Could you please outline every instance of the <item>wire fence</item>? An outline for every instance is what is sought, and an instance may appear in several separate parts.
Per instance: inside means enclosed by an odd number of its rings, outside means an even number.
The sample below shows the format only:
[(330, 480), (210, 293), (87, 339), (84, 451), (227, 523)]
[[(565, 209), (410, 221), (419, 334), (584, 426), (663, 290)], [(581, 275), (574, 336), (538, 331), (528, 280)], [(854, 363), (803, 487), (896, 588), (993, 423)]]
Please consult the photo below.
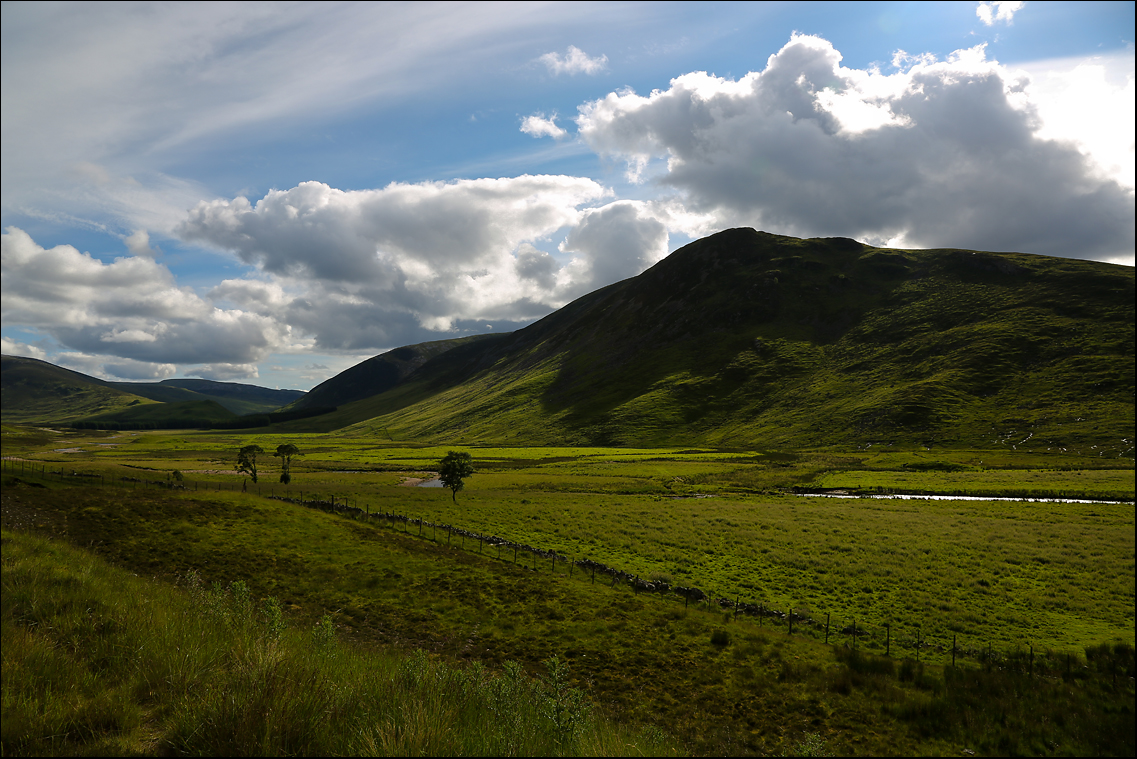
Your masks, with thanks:
[(1133, 660), (1133, 646), (1126, 644), (1097, 644), (1078, 651), (1036, 650), (1030, 642), (1013, 648), (996, 650), (992, 643), (961, 639), (957, 632), (948, 633), (896, 622), (869, 626), (849, 615), (820, 617), (818, 612), (774, 605), (739, 592), (709, 591), (696, 586), (680, 586), (658, 577), (650, 579), (588, 558), (576, 558), (551, 550), (409, 515), (372, 510), (355, 499), (300, 490), (298, 496), (276, 495), (274, 486), (250, 485), (246, 477), (241, 484), (184, 480), (169, 472), (164, 480), (90, 473), (12, 457), (3, 457), (3, 472), (95, 486), (162, 489), (189, 492), (229, 491), (247, 493), (385, 527), (404, 534), (509, 563), (539, 573), (562, 576), (608, 587), (625, 586), (637, 594), (654, 595), (660, 599), (722, 614), (725, 621), (743, 618), (754, 619), (759, 625), (870, 655), (907, 658), (919, 662), (956, 666), (967, 664), (1042, 677), (1075, 677), (1092, 673), (1111, 676), (1115, 684), (1118, 676), (1134, 678), (1118, 661)]

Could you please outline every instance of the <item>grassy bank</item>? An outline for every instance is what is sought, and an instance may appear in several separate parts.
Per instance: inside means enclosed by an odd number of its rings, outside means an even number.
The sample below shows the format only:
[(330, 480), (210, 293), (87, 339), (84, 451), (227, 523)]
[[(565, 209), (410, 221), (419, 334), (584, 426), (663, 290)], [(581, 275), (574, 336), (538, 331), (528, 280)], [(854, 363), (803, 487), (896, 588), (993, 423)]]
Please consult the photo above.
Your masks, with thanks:
[(194, 572), (178, 588), (137, 577), (82, 550), (22, 533), (3, 531), (3, 723), (1, 743), (4, 755), (206, 754), (211, 755), (611, 755), (672, 753), (677, 749), (657, 729), (631, 733), (596, 715), (580, 690), (570, 685), (566, 665), (550, 658), (541, 677), (528, 678), (515, 661), (501, 668), (448, 664), (420, 651), (407, 655), (381, 650), (363, 650), (338, 641), (331, 616), (298, 628), (287, 623), (280, 603), (274, 597), (255, 598), (241, 580), (207, 589)]
[[(872, 638), (826, 645), (811, 632), (733, 614), (715, 606), (691, 605), (602, 583), (483, 553), (393, 529), (238, 493), (200, 494), (8, 481), (3, 491), (5, 525), (18, 518), (24, 528), (95, 546), (99, 553), (137, 574), (225, 581), (226, 593), (196, 591), (182, 610), (128, 625), (107, 611), (125, 603), (160, 613), (136, 578), (115, 574), (102, 597), (70, 597), (54, 604), (75, 620), (72, 624), (24, 610), (10, 615), (23, 642), (5, 642), (5, 724), (14, 752), (47, 753), (70, 717), (60, 716), (38, 728), (29, 715), (54, 713), (43, 705), (55, 691), (75, 694), (59, 700), (59, 714), (75, 704), (114, 703), (158, 689), (158, 697), (107, 723), (114, 737), (130, 733), (122, 724), (136, 724), (132, 745), (141, 751), (231, 752), (234, 733), (251, 742), (304, 718), (306, 702), (264, 716), (256, 694), (271, 689), (324, 688), (330, 725), (314, 725), (312, 734), (335, 733), (318, 751), (378, 752), (351, 732), (376, 718), (366, 677), (346, 704), (331, 698), (352, 683), (351, 669), (398, 673), (416, 648), (461, 673), (506, 671), (504, 662), (514, 660), (540, 684), (553, 657), (572, 666), (554, 678), (582, 691), (598, 712), (632, 727), (617, 754), (642, 745), (662, 729), (693, 754), (797, 753), (815, 746), (839, 753), (1062, 753), (1127, 755), (1133, 749), (1133, 650), (1130, 644), (1008, 651), (950, 666), (951, 655), (924, 648), (919, 662), (896, 644), (891, 657), (879, 656)], [(275, 596), (296, 629), (280, 636), (294, 646), (286, 659), (266, 659), (263, 648), (273, 615), (269, 606), (232, 590), (235, 578), (253, 599)], [(4, 543), (4, 624), (11, 608), (46, 609), (49, 593), (32, 582), (24, 595), (12, 591), (17, 552)], [(43, 574), (68, 592), (97, 570), (58, 571), (68, 560), (54, 544), (42, 543)], [(118, 635), (164, 627), (176, 631), (153, 638), (159, 652), (190, 664), (189, 675), (171, 676), (159, 653), (120, 658), (143, 648), (145, 632)], [(196, 615), (233, 651), (205, 647), (176, 629)], [(338, 645), (336, 658), (318, 658), (327, 616), (351, 646)], [(397, 651), (395, 664), (351, 664), (357, 648)], [(291, 753), (307, 750), (299, 734), (256, 745), (255, 751)], [(153, 743), (153, 715), (183, 714), (163, 732), (168, 744)], [(80, 675), (68, 686), (60, 673), (93, 669), (108, 675)], [(429, 744), (431, 751), (462, 751), (465, 743)], [(46, 668), (9, 675), (42, 659)], [(423, 744), (411, 742), (389, 751), (418, 751)], [(30, 642), (41, 632), (50, 636), (38, 649)], [(94, 752), (127, 750), (104, 742)], [(192, 698), (205, 704), (170, 707)], [(477, 751), (504, 752), (483, 742)], [(218, 666), (208, 670), (196, 650)], [(59, 753), (87, 751), (70, 744)], [(245, 618), (248, 628), (230, 627)]]
[[(401, 661), (424, 649), (430, 662), (500, 673), (511, 660), (535, 683), (547, 678), (550, 659), (568, 664), (567, 683), (585, 694), (595, 713), (638, 732), (661, 730), (691, 754), (779, 754), (818, 750), (862, 754), (1022, 753), (1125, 754), (1132, 751), (1133, 507), (1129, 504), (854, 501), (796, 498), (785, 491), (833, 476), (858, 476), (874, 487), (913, 474), (937, 487), (1126, 489), (1133, 472), (1074, 454), (880, 447), (862, 451), (781, 453), (746, 450), (470, 447), (477, 470), (454, 504), (448, 490), (402, 487), (405, 477), (430, 471), (449, 448), (326, 435), (282, 439), (272, 434), (79, 434), (4, 427), (4, 462), (3, 525), (86, 547), (132, 573), (174, 584), (194, 572), (208, 584), (244, 582), (253, 598), (278, 597), (285, 617), (312, 648), (309, 632), (328, 616), (350, 651), (380, 649)], [(675, 594), (637, 593), (631, 583), (550, 559), (550, 554), (495, 546), (436, 523), (601, 563), (641, 577), (706, 589), (711, 601), (687, 604)], [(236, 448), (255, 443), (269, 450), (291, 441), (303, 450), (288, 488), (277, 483), (277, 462), (268, 456), (256, 485), (232, 471)], [(364, 508), (363, 514), (327, 512), (270, 499), (285, 494)], [(734, 612), (734, 599), (784, 613), (764, 617)], [(402, 514), (408, 521), (366, 518), (367, 511)], [(814, 618), (788, 629), (784, 611)]]

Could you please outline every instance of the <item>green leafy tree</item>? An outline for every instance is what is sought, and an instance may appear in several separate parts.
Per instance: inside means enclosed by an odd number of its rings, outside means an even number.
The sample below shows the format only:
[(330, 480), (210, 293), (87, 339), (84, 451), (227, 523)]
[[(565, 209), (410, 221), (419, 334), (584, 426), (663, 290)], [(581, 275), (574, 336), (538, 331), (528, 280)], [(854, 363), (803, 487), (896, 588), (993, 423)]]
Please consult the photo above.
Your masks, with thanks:
[(464, 487), (464, 480), (475, 473), (470, 454), (465, 452), (450, 451), (439, 463), (439, 477), (444, 486), (452, 489), (452, 499), (456, 504), (456, 493)]
[(235, 470), (239, 472), (249, 474), (253, 482), (256, 483), (258, 479), (257, 468), (257, 455), (264, 452), (263, 448), (256, 444), (245, 446), (240, 449)]
[(291, 479), (290, 470), (291, 460), (293, 456), (301, 455), (300, 451), (293, 443), (279, 445), (273, 455), (281, 459), (282, 472), (280, 478), (280, 482), (284, 484), (289, 484)]

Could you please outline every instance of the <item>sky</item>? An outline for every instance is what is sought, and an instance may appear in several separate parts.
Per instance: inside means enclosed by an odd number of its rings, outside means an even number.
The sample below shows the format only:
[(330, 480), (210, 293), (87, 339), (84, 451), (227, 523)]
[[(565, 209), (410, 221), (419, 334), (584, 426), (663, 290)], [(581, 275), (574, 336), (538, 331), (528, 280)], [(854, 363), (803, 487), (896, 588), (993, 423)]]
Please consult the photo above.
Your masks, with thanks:
[(600, 287), (636, 275), (692, 240), (739, 225), (800, 237), (845, 236), (875, 245), (910, 248), (962, 247), (1134, 264), (1134, 2), (694, 3), (2, 3), (2, 153), (2, 353), (39, 358), (102, 378), (139, 381), (192, 377), (304, 390), (371, 356), (402, 345), (472, 334), (515, 330)]

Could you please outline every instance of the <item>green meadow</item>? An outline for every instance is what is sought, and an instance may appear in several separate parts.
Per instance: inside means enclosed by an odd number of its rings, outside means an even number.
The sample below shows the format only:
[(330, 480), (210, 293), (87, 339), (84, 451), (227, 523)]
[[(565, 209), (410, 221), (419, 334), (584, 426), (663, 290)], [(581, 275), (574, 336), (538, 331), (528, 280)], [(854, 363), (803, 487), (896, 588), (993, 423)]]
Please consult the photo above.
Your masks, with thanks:
[(670, 754), (677, 750), (657, 729), (630, 733), (597, 714), (567, 679), (567, 667), (551, 659), (544, 673), (529, 679), (516, 661), (499, 668), (455, 665), (419, 651), (412, 655), (342, 645), (329, 615), (310, 626), (289, 624), (276, 597), (255, 598), (242, 580), (207, 588), (196, 573), (188, 573), (177, 588), (144, 580), (85, 551), (23, 533), (4, 531), (3, 720), (0, 736), (5, 754), (66, 755), (208, 754), (213, 755), (451, 755)]
[[(364, 435), (58, 432), (5, 426), (4, 537), (31, 532), (90, 549), (100, 559), (170, 589), (191, 575), (225, 587), (241, 581), (254, 599), (276, 598), (291, 629), (308, 630), (328, 618), (346, 649), (413, 657), (416, 650), (459, 673), (481, 666), (498, 678), (513, 661), (538, 685), (554, 657), (599, 716), (626, 732), (567, 747), (531, 747), (520, 753), (588, 753), (593, 745), (638, 745), (637, 752), (748, 753), (1132, 753), (1135, 546), (1132, 461), (981, 450), (772, 451), (663, 448), (417, 446)], [(835, 499), (795, 496), (793, 490), (837, 488), (955, 494), (1042, 493), (1094, 498), (1128, 498), (1128, 502), (1080, 504), (1003, 501)], [(687, 603), (675, 594), (637, 593), (633, 585), (542, 554), (500, 547), (445, 529), (446, 525), (622, 570), (639, 578), (701, 588), (711, 601)], [(238, 448), (255, 443), (270, 451), (287, 441), (301, 448), (289, 487), (279, 484), (279, 462), (263, 453), (256, 485), (233, 471)], [(430, 477), (440, 458), (454, 448), (471, 452), (477, 471), (453, 500), (448, 489), (407, 486)], [(289, 503), (278, 498), (334, 501), (364, 510), (362, 519)], [(5, 728), (5, 752), (76, 752), (75, 744), (19, 744)], [(9, 542), (5, 543), (5, 625), (11, 616)], [(779, 616), (738, 613), (735, 601), (781, 612)], [(333, 743), (332, 753), (363, 751), (364, 743)], [(366, 515), (400, 514), (419, 524)], [(792, 636), (784, 614), (796, 613)]]

